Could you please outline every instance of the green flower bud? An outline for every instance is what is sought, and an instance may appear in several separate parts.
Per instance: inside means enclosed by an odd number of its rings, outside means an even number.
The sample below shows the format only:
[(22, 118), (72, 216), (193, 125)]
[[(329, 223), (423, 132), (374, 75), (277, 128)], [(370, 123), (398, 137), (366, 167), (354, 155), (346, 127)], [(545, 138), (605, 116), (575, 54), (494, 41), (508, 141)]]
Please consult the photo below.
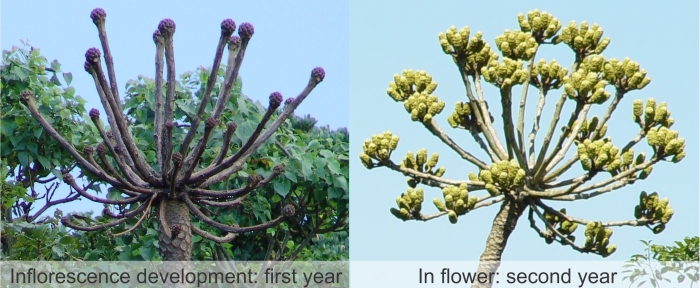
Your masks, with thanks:
[(455, 211), (450, 210), (448, 213), (448, 216), (450, 223), (455, 224), (456, 224), (458, 220), (457, 215)]
[(446, 209), (445, 205), (440, 199), (436, 198), (434, 198), (433, 201), (433, 203), (438, 210), (442, 212), (444, 212)]
[(662, 223), (657, 225), (652, 228), (652, 232), (655, 234), (659, 234), (665, 230), (666, 226), (664, 223)]
[(488, 192), (491, 196), (495, 196), (499, 194), (500, 192), (494, 185), (489, 183), (490, 184), (486, 184), (485, 187)]

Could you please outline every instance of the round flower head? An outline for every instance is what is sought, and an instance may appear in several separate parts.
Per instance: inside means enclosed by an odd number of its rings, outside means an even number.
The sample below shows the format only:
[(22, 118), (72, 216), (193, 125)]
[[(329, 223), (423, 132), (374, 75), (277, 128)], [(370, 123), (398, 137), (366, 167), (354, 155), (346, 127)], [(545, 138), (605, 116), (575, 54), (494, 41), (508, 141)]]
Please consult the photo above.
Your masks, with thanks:
[(100, 50), (94, 47), (93, 47), (91, 48), (90, 48), (86, 51), (85, 56), (86, 61), (90, 62), (91, 63), (95, 63), (99, 62), (100, 54), (101, 56)]
[(84, 63), (84, 68), (86, 72), (91, 73), (91, 66), (92, 66), (90, 62), (91, 61), (86, 60)]
[(104, 142), (99, 144), (98, 145), (96, 150), (99, 155), (106, 153), (107, 148), (105, 147)]
[(226, 35), (230, 35), (235, 31), (236, 27), (236, 26), (235, 22), (231, 19), (224, 19), (221, 24), (221, 28), (222, 34)]
[(157, 44), (162, 41), (162, 39), (161, 35), (160, 30), (156, 29), (153, 33), (153, 40), (155, 44)]
[(254, 33), (254, 28), (252, 24), (245, 22), (241, 24), (238, 30), (238, 32), (239, 36), (243, 39), (250, 39)]
[(94, 108), (92, 108), (89, 112), (89, 116), (92, 118), (96, 118), (100, 116), (99, 110), (98, 110)]
[(211, 117), (210, 117), (205, 120), (205, 126), (207, 129), (211, 129), (215, 127), (218, 123), (218, 121)]
[(237, 126), (234, 122), (230, 122), (228, 123), (227, 124), (227, 131), (229, 131), (229, 133), (234, 133), (237, 127)]
[(172, 161), (176, 163), (178, 163), (182, 162), (183, 158), (182, 154), (181, 154), (178, 152), (177, 152), (172, 155)]
[(275, 166), (274, 165), (273, 171), (276, 173), (280, 174), (284, 172), (284, 167), (285, 169), (284, 165), (280, 164), (279, 164)]
[(325, 72), (323, 68), (321, 67), (317, 67), (312, 70), (311, 77), (315, 79), (317, 83), (319, 83), (323, 80), (325, 76)]
[(269, 103), (270, 107), (274, 109), (278, 107), (279, 107), (282, 102), (283, 98), (281, 94), (278, 92), (274, 92), (270, 94), (269, 99)]
[(254, 187), (262, 181), (262, 177), (260, 175), (254, 174), (252, 175), (250, 175), (247, 180), (247, 183), (249, 187)]
[(296, 211), (294, 206), (290, 204), (289, 204), (283, 207), (282, 214), (286, 217), (290, 217), (294, 215)]
[(228, 41), (228, 48), (231, 50), (235, 50), (239, 48), (240, 46), (241, 41), (240, 37), (233, 35), (235, 36), (231, 36)]
[(106, 17), (106, 12), (101, 8), (96, 8), (91, 11), (90, 16), (94, 24), (104, 23), (104, 21)]
[(86, 155), (90, 155), (91, 157), (92, 153), (93, 155), (94, 149), (91, 145), (88, 145), (84, 146), (83, 153)]
[(29, 101), (30, 97), (34, 97), (34, 95), (31, 91), (27, 90), (25, 90), (20, 93), (20, 101), (26, 105), (27, 102)]
[(174, 21), (170, 18), (166, 18), (166, 19), (161, 20), (158, 26), (158, 29), (163, 36), (170, 35), (174, 34), (176, 26)]
[(287, 98), (284, 103), (285, 105), (289, 105), (296, 99), (293, 97), (289, 97), (291, 98)]
[(64, 173), (66, 174), (63, 174), (63, 178), (64, 182), (69, 183), (74, 182), (74, 179), (72, 175), (68, 173)]

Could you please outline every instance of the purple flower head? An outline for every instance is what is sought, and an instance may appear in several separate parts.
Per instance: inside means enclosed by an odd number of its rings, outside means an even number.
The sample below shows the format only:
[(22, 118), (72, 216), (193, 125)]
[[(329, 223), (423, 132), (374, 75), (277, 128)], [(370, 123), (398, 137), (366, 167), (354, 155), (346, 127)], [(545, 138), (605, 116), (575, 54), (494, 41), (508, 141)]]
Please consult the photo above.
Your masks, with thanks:
[(172, 160), (174, 163), (178, 163), (182, 162), (183, 158), (182, 154), (181, 154), (178, 152), (177, 152), (172, 155)]
[(174, 21), (169, 18), (168, 18), (161, 20), (161, 21), (158, 26), (158, 29), (162, 35), (170, 35), (174, 34), (176, 26)]
[(235, 36), (231, 36), (228, 41), (228, 48), (231, 50), (235, 50), (239, 48), (240, 46), (241, 41), (240, 37), (233, 35)]
[(238, 32), (239, 36), (243, 39), (250, 39), (254, 33), (254, 28), (252, 24), (245, 22), (241, 24), (238, 30)]
[(34, 95), (31, 91), (27, 90), (25, 90), (20, 93), (20, 101), (24, 104), (26, 105), (30, 98), (34, 97)]
[(64, 173), (66, 174), (63, 174), (63, 178), (64, 182), (69, 183), (69, 184), (75, 181), (74, 180), (74, 179), (72, 175), (68, 173)]
[(89, 112), (89, 116), (92, 118), (96, 118), (100, 116), (99, 110), (98, 110), (94, 108), (92, 108)]
[(86, 60), (84, 63), (84, 68), (86, 72), (91, 73), (91, 69), (92, 65), (91, 65), (90, 61)]
[(234, 122), (230, 122), (228, 123), (227, 124), (227, 131), (229, 131), (229, 133), (234, 133), (237, 127), (237, 126)]
[(205, 126), (207, 129), (211, 129), (215, 127), (218, 123), (218, 121), (211, 117), (210, 117), (205, 120)]
[(102, 143), (98, 144), (97, 148), (97, 152), (98, 154), (102, 154), (106, 153), (106, 148), (104, 144), (105, 143)]
[(254, 187), (258, 185), (262, 180), (262, 178), (260, 175), (254, 174), (252, 175), (250, 175), (247, 180), (247, 183), (249, 187)]
[(95, 63), (99, 62), (99, 59), (101, 54), (99, 49), (94, 47), (93, 47), (91, 48), (90, 48), (86, 51), (85, 56), (86, 61), (90, 62), (91, 63)]
[(282, 95), (278, 92), (274, 92), (270, 94), (269, 98), (269, 102), (270, 108), (275, 109), (281, 105), (283, 99)]
[(101, 8), (96, 8), (91, 11), (90, 16), (93, 21), (94, 24), (104, 23), (104, 21), (106, 17), (106, 12)]
[(94, 148), (90, 145), (85, 145), (83, 149), (83, 153), (89, 156), (93, 156), (92, 155), (94, 151)]
[(161, 37), (160, 30), (156, 29), (153, 33), (153, 39), (154, 43), (158, 44), (160, 41)]
[(285, 217), (290, 217), (294, 215), (296, 211), (295, 212), (295, 207), (292, 205), (288, 204), (283, 208), (282, 213)]
[(284, 103), (285, 105), (289, 105), (296, 99), (293, 97), (289, 97), (291, 98), (287, 98)]
[(276, 173), (280, 174), (284, 172), (284, 170), (285, 166), (281, 164), (277, 164), (279, 165), (274, 166), (273, 171)]
[(311, 77), (315, 79), (317, 83), (319, 83), (324, 80), (325, 74), (325, 70), (321, 67), (317, 67), (312, 70)]
[(235, 22), (231, 19), (226, 19), (222, 21), (221, 26), (222, 34), (226, 35), (230, 35), (235, 31), (236, 27), (236, 26)]

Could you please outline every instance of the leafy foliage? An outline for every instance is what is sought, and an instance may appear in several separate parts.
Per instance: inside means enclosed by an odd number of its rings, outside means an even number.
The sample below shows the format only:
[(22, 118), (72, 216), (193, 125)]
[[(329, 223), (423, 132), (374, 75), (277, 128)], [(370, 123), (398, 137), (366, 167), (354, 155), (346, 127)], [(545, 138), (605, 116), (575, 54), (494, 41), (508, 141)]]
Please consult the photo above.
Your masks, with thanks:
[(670, 277), (675, 276), (675, 281), (679, 284), (689, 280), (691, 287), (700, 280), (700, 274), (698, 262), (700, 258), (698, 250), (699, 236), (686, 237), (681, 241), (675, 241), (674, 245), (666, 245), (652, 244), (652, 241), (641, 240), (645, 247), (644, 254), (638, 254), (632, 255), (630, 260), (623, 267), (628, 269), (622, 272), (629, 274), (622, 279), (630, 281), (630, 286), (637, 284), (637, 287), (641, 287), (646, 284), (646, 287), (661, 287), (662, 281), (671, 283), (672, 281)]

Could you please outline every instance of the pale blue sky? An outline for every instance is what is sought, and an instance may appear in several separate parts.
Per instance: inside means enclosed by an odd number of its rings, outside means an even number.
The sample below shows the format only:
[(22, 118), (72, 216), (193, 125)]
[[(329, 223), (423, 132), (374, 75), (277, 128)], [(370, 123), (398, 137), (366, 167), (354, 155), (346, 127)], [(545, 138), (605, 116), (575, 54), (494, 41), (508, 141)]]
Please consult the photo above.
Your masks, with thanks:
[[(57, 59), (62, 65), (62, 70), (74, 73), (73, 85), (79, 95), (87, 100), (86, 109), (97, 108), (103, 111), (92, 79), (83, 69), (85, 51), (91, 47), (101, 48), (96, 28), (89, 16), (93, 8), (102, 7), (107, 13), (106, 27), (113, 56), (119, 89), (122, 94), (127, 80), (134, 79), (139, 75), (154, 76), (154, 63), (155, 47), (151, 36), (161, 19), (170, 18), (176, 22), (177, 28), (174, 39), (177, 74), (194, 70), (200, 66), (211, 67), (219, 36), (221, 20), (232, 18), (238, 26), (245, 21), (254, 25), (255, 33), (249, 45), (240, 73), (243, 80), (243, 92), (252, 98), (267, 103), (270, 92), (279, 91), (285, 97), (296, 96), (305, 86), (314, 67), (321, 66), (326, 70), (326, 78), (297, 109), (298, 114), (312, 114), (322, 125), (329, 124), (332, 128), (347, 127), (349, 123), (349, 87), (348, 42), (349, 24), (348, 5), (346, 1), (325, 1), (305, 2), (271, 1), (263, 3), (240, 1), (179, 1), (6, 1), (2, 1), (1, 48), (5, 50), (21, 45), (19, 39), (28, 39), (30, 44), (41, 49), (41, 53), (50, 61)], [(102, 210), (102, 205), (83, 200), (62, 206), (63, 211)]]
[[(402, 137), (392, 159), (398, 163), (405, 153), (425, 147), (428, 151), (441, 153), (439, 165), (447, 167), (446, 178), (464, 181), (468, 172), (478, 172), (475, 167), (460, 158), (419, 124), (411, 121), (402, 104), (394, 102), (385, 91), (394, 74), (406, 69), (423, 69), (439, 84), (434, 94), (446, 102), (446, 107), (436, 119), (443, 129), (464, 148), (485, 158), (466, 131), (450, 129), (446, 119), (458, 100), (467, 101), (458, 71), (450, 58), (442, 52), (436, 36), (454, 24), (458, 29), (468, 25), (473, 33), (480, 30), (493, 48), (493, 38), (507, 29), (519, 29), (515, 15), (535, 9), (544, 10), (551, 13), (566, 25), (572, 20), (598, 23), (613, 40), (603, 55), (609, 58), (631, 58), (647, 70), (652, 82), (643, 90), (628, 94), (611, 120), (608, 132), (617, 146), (622, 147), (638, 130), (630, 118), (632, 100), (653, 97), (668, 104), (676, 123), (673, 127), (686, 139), (687, 157), (680, 164), (662, 163), (657, 164), (649, 179), (607, 195), (584, 201), (549, 203), (556, 208), (566, 207), (571, 215), (582, 218), (605, 221), (633, 219), (633, 210), (641, 190), (656, 191), (669, 198), (675, 214), (665, 232), (656, 236), (644, 227), (616, 227), (610, 242), (618, 245), (618, 251), (607, 259), (626, 260), (631, 255), (642, 251), (641, 238), (669, 244), (674, 240), (690, 235), (698, 235), (698, 3), (693, 1), (671, 2), (589, 1), (580, 2), (549, 1), (353, 1), (350, 6), (351, 120), (351, 157), (352, 215), (353, 219), (351, 260), (452, 260), (475, 261), (482, 252), (489, 229), (498, 207), (494, 206), (479, 209), (459, 218), (458, 225), (450, 224), (446, 217), (426, 222), (402, 222), (389, 213), (389, 208), (396, 206), (394, 199), (407, 189), (404, 176), (384, 168), (366, 170), (357, 158), (363, 141), (372, 135), (388, 130)], [(503, 260), (599, 260), (601, 256), (581, 254), (558, 244), (547, 245), (529, 226), (526, 217), (522, 217), (505, 250)], [(566, 46), (542, 48), (536, 58), (555, 59), (565, 67), (570, 66), (574, 54)], [(500, 125), (500, 101), (493, 86), (488, 86), (484, 95), (497, 112), (492, 113)], [(438, 189), (426, 187), (424, 213), (438, 212), (431, 202), (434, 197), (443, 197)], [(650, 150), (644, 141), (635, 146), (635, 152)], [(559, 93), (553, 93), (548, 101), (549, 112)], [(564, 115), (567, 120), (573, 105), (569, 102)], [(577, 231), (578, 243), (582, 242), (583, 228)], [(591, 111), (590, 115), (602, 115), (601, 108)], [(544, 114), (543, 125), (548, 125), (550, 114)], [(582, 171), (578, 164), (572, 167), (578, 176)], [(528, 104), (532, 112), (532, 95)], [(532, 121), (525, 125), (529, 131)]]

